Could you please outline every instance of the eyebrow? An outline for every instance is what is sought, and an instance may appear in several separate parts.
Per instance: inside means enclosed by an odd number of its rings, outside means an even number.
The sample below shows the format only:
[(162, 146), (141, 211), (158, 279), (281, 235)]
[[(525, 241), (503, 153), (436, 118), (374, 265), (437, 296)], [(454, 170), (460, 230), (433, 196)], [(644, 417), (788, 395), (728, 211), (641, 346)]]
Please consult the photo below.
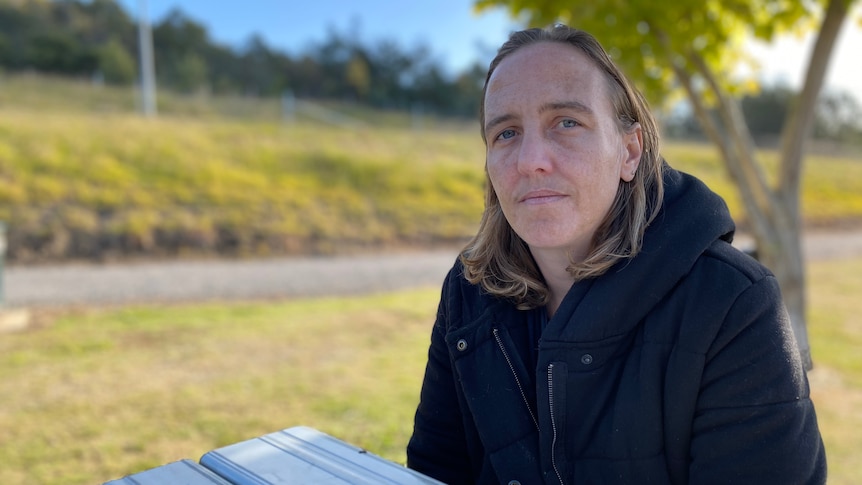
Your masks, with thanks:
[[(546, 103), (539, 108), (540, 113), (564, 109), (571, 109), (588, 116), (593, 116), (594, 112), (590, 107), (578, 101), (571, 100), (573, 101), (566, 101)], [(509, 121), (516, 117), (511, 114), (504, 114), (494, 118), (485, 124), (485, 132), (495, 126)]]
[(544, 112), (565, 109), (571, 109), (587, 115), (592, 116), (594, 112), (590, 107), (578, 101), (569, 101), (548, 103), (540, 107), (540, 112)]
[(491, 128), (495, 126), (506, 122), (514, 118), (514, 115), (509, 114), (505, 114), (494, 118), (486, 123), (483, 130), (487, 133)]

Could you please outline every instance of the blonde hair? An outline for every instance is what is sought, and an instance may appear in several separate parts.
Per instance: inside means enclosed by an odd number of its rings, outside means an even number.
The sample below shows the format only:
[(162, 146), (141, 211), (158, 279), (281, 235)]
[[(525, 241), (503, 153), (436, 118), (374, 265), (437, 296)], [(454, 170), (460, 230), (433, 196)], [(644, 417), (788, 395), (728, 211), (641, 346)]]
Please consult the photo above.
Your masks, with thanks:
[[(576, 281), (601, 275), (621, 260), (634, 257), (639, 251), (646, 228), (659, 211), (663, 195), (662, 172), (664, 163), (659, 154), (659, 139), (657, 125), (642, 94), (632, 85), (593, 36), (585, 32), (562, 25), (557, 25), (544, 29), (530, 29), (513, 33), (500, 48), (487, 73), (480, 111), (480, 128), (485, 124), (484, 101), (489, 79), (501, 61), (522, 47), (542, 42), (559, 42), (574, 46), (588, 56), (605, 75), (608, 83), (608, 92), (622, 132), (629, 133), (637, 122), (642, 129), (642, 154), (634, 178), (629, 182), (620, 181), (615, 199), (606, 217), (595, 234), (591, 249), (584, 261), (574, 261), (566, 268)], [(497, 196), (489, 179), (486, 165), (485, 209), (477, 233), (461, 253), (464, 275), (469, 282), (481, 285), (489, 294), (513, 300), (519, 309), (528, 309), (543, 306), (549, 301), (549, 291), (527, 245), (513, 230), (504, 216)], [(482, 129), (483, 142), (487, 143)]]

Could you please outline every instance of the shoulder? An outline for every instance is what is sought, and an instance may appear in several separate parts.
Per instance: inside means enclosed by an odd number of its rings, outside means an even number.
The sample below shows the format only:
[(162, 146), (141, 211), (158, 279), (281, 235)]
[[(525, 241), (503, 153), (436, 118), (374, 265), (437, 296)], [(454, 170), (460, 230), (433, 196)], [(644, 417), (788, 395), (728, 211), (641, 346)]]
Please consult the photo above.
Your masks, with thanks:
[(685, 347), (702, 354), (713, 354), (741, 333), (754, 328), (763, 337), (769, 339), (769, 335), (786, 335), (789, 325), (777, 280), (771, 271), (756, 260), (723, 241), (716, 241), (703, 253), (675, 291), (672, 300), (680, 317), (679, 339)]
[[(700, 298), (707, 299), (736, 299), (743, 293), (759, 286), (773, 288), (775, 298), (781, 297), (774, 275), (770, 270), (755, 259), (739, 250), (726, 241), (718, 240), (711, 244), (700, 256), (685, 279), (686, 285), (697, 289)], [(708, 294), (701, 293), (707, 290), (711, 290)]]
[(438, 311), (438, 322), (443, 323), (449, 328), (453, 323), (463, 320), (472, 307), (480, 303), (482, 299), (482, 292), (478, 285), (471, 284), (464, 275), (464, 267), (459, 255), (448, 273), (444, 281), (441, 294), (440, 307)]
[(717, 240), (704, 251), (702, 258), (705, 261), (712, 261), (723, 266), (728, 271), (734, 272), (747, 279), (753, 282), (773, 276), (772, 272), (758, 261), (749, 255), (734, 247), (728, 242), (721, 240)]
[(450, 331), (463, 325), (476, 320), (493, 308), (495, 312), (499, 312), (506, 308), (513, 307), (511, 303), (488, 294), (480, 285), (470, 283), (464, 275), (464, 268), (459, 256), (445, 278), (442, 289), (437, 321), (446, 327), (445, 331)]

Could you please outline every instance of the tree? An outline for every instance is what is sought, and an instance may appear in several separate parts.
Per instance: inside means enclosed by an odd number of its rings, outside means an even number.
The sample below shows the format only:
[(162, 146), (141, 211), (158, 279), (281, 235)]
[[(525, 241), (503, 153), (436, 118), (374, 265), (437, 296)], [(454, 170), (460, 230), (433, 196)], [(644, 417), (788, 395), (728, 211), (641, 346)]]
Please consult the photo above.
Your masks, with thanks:
[(814, 137), (845, 143), (857, 143), (862, 141), (862, 107), (859, 103), (849, 92), (826, 92), (818, 105), (814, 128)]
[[(828, 89), (821, 93), (817, 104), (812, 139), (836, 143), (842, 146), (849, 147), (862, 141), (862, 107), (854, 96), (848, 91)], [(793, 100), (794, 92), (787, 84), (763, 85), (757, 93), (744, 95), (741, 100), (741, 106), (744, 118), (753, 137), (759, 146), (773, 146), (777, 141)], [(704, 136), (693, 113), (685, 109), (678, 109), (662, 117), (665, 135), (682, 138), (700, 138)]]
[(36, 34), (31, 38), (27, 52), (29, 60), (35, 68), (47, 72), (69, 75), (91, 74), (98, 65), (97, 55), (92, 50), (78, 43), (70, 34), (62, 32)]
[(786, 85), (767, 87), (756, 94), (746, 95), (741, 99), (741, 107), (744, 118), (750, 131), (755, 139), (779, 136), (787, 117), (788, 110), (792, 102), (793, 91)]
[(183, 92), (192, 92), (203, 87), (207, 80), (207, 66), (204, 60), (204, 56), (211, 44), (205, 27), (188, 16), (180, 9), (174, 7), (152, 30), (153, 45), (154, 51), (158, 53), (155, 57), (155, 71), (159, 77), (159, 82), (175, 88)]
[(112, 39), (99, 48), (97, 53), (98, 59), (98, 66), (104, 77), (107, 82), (113, 84), (129, 84), (134, 81), (136, 73), (136, 68), (134, 59), (118, 41)]
[(240, 60), (243, 71), (240, 75), (241, 83), (245, 94), (265, 96), (280, 95), (286, 86), (285, 69), (289, 62), (285, 56), (273, 50), (268, 46), (263, 38), (255, 34), (250, 37)]
[[(704, 132), (717, 148), (730, 176), (738, 188), (762, 261), (774, 271), (782, 289), (805, 368), (810, 369), (812, 365), (806, 327), (805, 274), (801, 244), (800, 188), (804, 147), (811, 133), (816, 103), (839, 30), (848, 14), (852, 0), (726, 0), (722, 1), (680, 0), (669, 2), (605, 0), (476, 0), (477, 8), (506, 5), (512, 14), (525, 16), (532, 25), (545, 25), (560, 21), (579, 27), (597, 36), (627, 73), (641, 85), (650, 99), (665, 99), (677, 89), (683, 90)], [(816, 32), (816, 40), (807, 68), (803, 87), (792, 105), (782, 131), (777, 173), (770, 184), (735, 96), (743, 90), (745, 84), (733, 79), (732, 71), (745, 57), (741, 42), (752, 36), (769, 42), (780, 33), (810, 30)], [(716, 111), (717, 117), (709, 116), (710, 107)]]

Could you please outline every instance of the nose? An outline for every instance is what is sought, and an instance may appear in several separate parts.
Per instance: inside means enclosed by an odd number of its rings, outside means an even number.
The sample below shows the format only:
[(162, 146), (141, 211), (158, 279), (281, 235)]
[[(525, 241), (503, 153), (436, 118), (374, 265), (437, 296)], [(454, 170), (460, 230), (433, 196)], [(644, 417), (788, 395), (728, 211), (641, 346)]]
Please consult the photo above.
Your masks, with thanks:
[(525, 130), (521, 137), (518, 155), (518, 168), (519, 172), (525, 175), (531, 175), (540, 172), (550, 172), (553, 168), (550, 148), (546, 139), (540, 133)]

